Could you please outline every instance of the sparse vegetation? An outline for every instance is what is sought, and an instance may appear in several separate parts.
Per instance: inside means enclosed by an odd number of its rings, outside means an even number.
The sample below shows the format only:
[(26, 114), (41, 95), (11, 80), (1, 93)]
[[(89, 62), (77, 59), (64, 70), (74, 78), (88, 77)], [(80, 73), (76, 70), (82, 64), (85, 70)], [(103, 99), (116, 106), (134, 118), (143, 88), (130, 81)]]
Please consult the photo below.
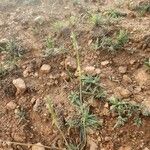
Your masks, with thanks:
[(148, 69), (149, 71), (150, 69), (150, 58), (146, 59), (144, 63), (145, 65)]
[(129, 39), (127, 31), (123, 30), (121, 30), (117, 33), (116, 33), (114, 37), (109, 37), (105, 36), (100, 39), (99, 38), (97, 39), (95, 45), (96, 43), (96, 48), (99, 49), (107, 50), (113, 53), (122, 49), (123, 49), (124, 45), (128, 42)]
[(150, 3), (145, 3), (141, 4), (135, 7), (135, 11), (136, 11), (141, 15), (145, 15), (146, 13), (150, 13)]
[(137, 125), (140, 125), (141, 123), (140, 112), (141, 114), (141, 107), (139, 105), (135, 105), (128, 102), (122, 101), (114, 97), (111, 97), (109, 100), (109, 102), (111, 106), (111, 110), (112, 112), (117, 114), (118, 118), (117, 116), (117, 121), (114, 127), (117, 127), (125, 124), (129, 119), (129, 118), (134, 117), (134, 120)]
[(66, 53), (67, 50), (62, 46), (60, 47), (56, 47), (55, 45), (55, 41), (51, 39), (53, 38), (48, 38), (46, 41), (46, 48), (43, 52), (43, 56), (47, 58), (53, 56), (57, 55), (58, 54), (62, 54)]
[[(81, 150), (104, 149), (133, 149), (133, 150), (149, 148), (149, 137), (150, 133), (149, 126), (150, 108), (149, 97), (150, 91), (149, 87), (150, 63), (149, 52), (150, 44), (149, 23), (150, 5), (149, 0), (116, 0), (112, 1), (98, 0), (73, 0), (69, 1), (65, 0), (61, 1), (50, 0), (36, 0), (36, 6), (29, 0), (27, 3), (22, 0), (0, 0), (0, 7), (1, 12), (0, 17), (0, 98), (1, 96), (0, 105), (0, 149), (36, 149)], [(14, 141), (5, 141), (4, 139), (12, 140)], [(29, 141), (32, 143), (23, 143)], [(110, 97), (113, 95), (117, 97)]]
[(121, 17), (125, 17), (127, 15), (124, 13), (122, 13), (116, 10), (112, 9), (109, 10), (105, 13), (111, 18), (117, 19)]
[(53, 27), (56, 32), (59, 32), (63, 30), (61, 29), (63, 29), (69, 25), (69, 22), (67, 21), (58, 21), (54, 23), (53, 26)]
[(90, 20), (91, 22), (94, 26), (98, 26), (102, 24), (103, 22), (103, 20), (102, 15), (98, 14), (91, 14)]
[(6, 50), (6, 51), (8, 55), (8, 59), (11, 60), (15, 60), (22, 57), (25, 52), (25, 50), (21, 45), (17, 44), (18, 43), (14, 40), (10, 40), (7, 45)]
[(100, 86), (99, 79), (100, 81), (99, 77), (95, 76), (97, 77), (87, 76), (82, 76), (82, 79), (83, 89), (82, 93), (89, 96), (93, 96), (92, 97), (100, 100), (104, 100), (106, 94), (102, 87)]

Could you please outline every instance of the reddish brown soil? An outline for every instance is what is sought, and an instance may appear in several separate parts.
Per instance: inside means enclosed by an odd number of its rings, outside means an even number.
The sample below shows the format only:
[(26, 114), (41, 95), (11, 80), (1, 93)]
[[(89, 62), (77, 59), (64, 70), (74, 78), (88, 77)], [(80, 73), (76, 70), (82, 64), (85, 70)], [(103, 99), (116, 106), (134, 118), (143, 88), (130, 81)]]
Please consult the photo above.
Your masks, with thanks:
[[(117, 88), (120, 87), (128, 89), (132, 94), (127, 99), (140, 103), (146, 99), (150, 101), (150, 82), (148, 82), (144, 85), (142, 85), (142, 90), (136, 93), (135, 90), (139, 85), (138, 81), (136, 81), (135, 77), (140, 70), (146, 70), (144, 63), (145, 59), (150, 58), (150, 17), (148, 13), (144, 16), (139, 16), (137, 12), (129, 10), (127, 2), (119, 6), (112, 0), (105, 0), (101, 2), (94, 1), (84, 2), (80, 4), (73, 5), (72, 1), (62, 1), (56, 0), (56, 2), (52, 2), (48, 5), (40, 4), (26, 5), (21, 2), (14, 5), (14, 2), (8, 3), (4, 3), (0, 2), (0, 20), (3, 24), (0, 27), (0, 40), (5, 38), (9, 39), (16, 38), (26, 50), (26, 53), (23, 58), (17, 62), (17, 67), (15, 68), (0, 79), (0, 140), (5, 141), (11, 141), (25, 143), (41, 143), (49, 146), (54, 145), (61, 149), (65, 148), (63, 140), (56, 128), (52, 125), (52, 121), (45, 103), (45, 97), (49, 94), (57, 110), (63, 110), (63, 117), (68, 118), (73, 112), (73, 108), (68, 99), (68, 95), (70, 91), (78, 87), (78, 79), (73, 75), (72, 79), (66, 82), (61, 76), (62, 72), (68, 73), (65, 69), (65, 59), (69, 56), (76, 58), (70, 36), (71, 31), (74, 31), (77, 35), (77, 40), (80, 47), (80, 55), (82, 67), (89, 66), (94, 66), (101, 70), (100, 76), (103, 87), (107, 93), (107, 98), (118, 94)], [(104, 103), (106, 102), (97, 102), (95, 106), (91, 108), (98, 118), (104, 120), (102, 127), (96, 130), (91, 129), (88, 134), (88, 139), (93, 141), (97, 146), (97, 150), (150, 150), (150, 117), (141, 116), (142, 120), (142, 125), (138, 127), (134, 125), (132, 119), (127, 122), (124, 126), (113, 129), (116, 119), (112, 114), (103, 115)], [(117, 31), (122, 28), (127, 30), (130, 34), (129, 38), (129, 42), (125, 45), (124, 49), (115, 54), (111, 54), (109, 51), (94, 50), (89, 44), (91, 40), (95, 40), (97, 35), (104, 30), (100, 27), (94, 29), (86, 19), (81, 20), (71, 27), (71, 25), (66, 27), (60, 31), (55, 31), (53, 24), (59, 20), (68, 20), (70, 16), (75, 15), (79, 18), (79, 16), (84, 16), (87, 11), (103, 11), (108, 9), (113, 8), (128, 14), (116, 24), (106, 27), (111, 32)], [(50, 36), (56, 41), (56, 47), (64, 46), (67, 51), (65, 54), (58, 54), (49, 58), (42, 58), (42, 52), (45, 48), (45, 39)], [(16, 96), (16, 89), (12, 83), (13, 79), (17, 78), (21, 78), (25, 81), (27, 88), (26, 92), (24, 94)], [(121, 65), (127, 67), (126, 75), (133, 81), (130, 84), (122, 81), (123, 76), (118, 69)], [(49, 64), (51, 67), (50, 73), (45, 75), (40, 73), (40, 68), (42, 64)], [(37, 26), (33, 20), (38, 16), (44, 16), (45, 19), (43, 24)], [(31, 149), (30, 147), (15, 145), (10, 145), (13, 150), (22, 150)], [(5, 106), (12, 100), (17, 106), (16, 110), (10, 110)], [(24, 71), (29, 65), (33, 69), (27, 77), (22, 76)], [(68, 135), (68, 139), (78, 140), (80, 136), (76, 132), (72, 135)], [(34, 111), (34, 104), (38, 99), (40, 103), (38, 111)], [(16, 117), (15, 111), (21, 108), (21, 117)], [(7, 150), (7, 144), (5, 145), (0, 143), (0, 150)], [(102, 67), (101, 62), (106, 60), (110, 61), (108, 65)], [(4, 54), (0, 52), (0, 60), (3, 61)], [(90, 144), (88, 142), (88, 146), (84, 149), (96, 150), (95, 149), (89, 148)], [(111, 76), (114, 80), (109, 80)], [(148, 71), (145, 75), (149, 76)], [(62, 129), (65, 131), (68, 129)]]

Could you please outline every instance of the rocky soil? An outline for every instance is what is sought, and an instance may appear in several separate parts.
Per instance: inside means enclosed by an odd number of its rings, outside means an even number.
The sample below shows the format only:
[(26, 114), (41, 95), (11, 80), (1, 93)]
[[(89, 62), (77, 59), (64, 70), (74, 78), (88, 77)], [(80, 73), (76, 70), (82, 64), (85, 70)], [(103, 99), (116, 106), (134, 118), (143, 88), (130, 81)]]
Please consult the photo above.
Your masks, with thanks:
[[(89, 109), (90, 114), (94, 114), (98, 121), (103, 123), (97, 128), (86, 128), (86, 144), (83, 149), (90, 150), (150, 150), (150, 1), (144, 0), (139, 0), (135, 1), (129, 0), (126, 1), (122, 0), (87, 0), (81, 1), (75, 0), (71, 1), (67, 0), (46, 1), (34, 0), (5, 0), (0, 2), (0, 98), (0, 150), (39, 150), (54, 149), (66, 150), (67, 146), (60, 132), (56, 126), (53, 119), (53, 115), (48, 109), (46, 98), (48, 95), (52, 101), (61, 131), (63, 132), (68, 142), (76, 145), (80, 143), (80, 132), (79, 127), (73, 128), (68, 126), (67, 122), (72, 116), (78, 112), (72, 104), (69, 99), (71, 91), (79, 91), (79, 64), (77, 52), (79, 52), (81, 74), (91, 78), (94, 86), (90, 92), (98, 90), (98, 96), (85, 95), (83, 101)], [(127, 31), (128, 40), (117, 35), (122, 31)], [(116, 127), (117, 117), (122, 117), (121, 124)], [(73, 41), (72, 33), (75, 33), (77, 41)], [(101, 14), (101, 18), (95, 18), (96, 14)], [(82, 85), (85, 91), (89, 88)], [(82, 149), (78, 147), (76, 149), (72, 147), (71, 150)], [(119, 48), (115, 46), (119, 43)], [(128, 117), (127, 112), (131, 113)], [(91, 82), (87, 79), (86, 82)], [(114, 101), (109, 101), (113, 98)]]

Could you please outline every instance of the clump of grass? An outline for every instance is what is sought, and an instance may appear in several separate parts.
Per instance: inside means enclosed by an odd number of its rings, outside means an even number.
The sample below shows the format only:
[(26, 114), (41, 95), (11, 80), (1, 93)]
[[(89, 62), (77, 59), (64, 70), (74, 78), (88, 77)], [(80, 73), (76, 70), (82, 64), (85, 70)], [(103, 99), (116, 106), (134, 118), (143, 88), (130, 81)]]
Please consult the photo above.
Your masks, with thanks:
[(54, 40), (51, 38), (47, 38), (46, 43), (46, 47), (50, 49), (55, 47), (54, 44)]
[(82, 80), (83, 88), (82, 93), (86, 95), (91, 96), (94, 98), (103, 100), (105, 98), (106, 94), (103, 89), (100, 85), (99, 81), (100, 79), (98, 76), (94, 77), (95, 76), (91, 76), (87, 75), (89, 76), (82, 76)]
[(121, 17), (125, 17), (127, 15), (124, 13), (122, 13), (116, 10), (112, 9), (111, 9), (109, 10), (108, 10), (106, 14), (111, 18), (115, 18), (116, 19)]
[(117, 35), (116, 39), (113, 45), (113, 48), (117, 50), (122, 48), (128, 41), (129, 40), (128, 35), (128, 33), (126, 31), (122, 30), (121, 29)]
[(133, 117), (134, 118), (134, 122), (138, 125), (142, 124), (141, 123), (141, 119), (140, 117), (141, 111), (141, 107), (139, 105), (135, 105), (128, 102), (122, 101), (120, 99), (113, 97), (112, 96), (109, 100), (108, 99), (109, 103), (111, 106), (111, 111), (117, 114), (118, 118), (117, 116), (117, 121), (114, 127), (116, 127), (124, 125), (129, 119), (129, 118)]
[(103, 22), (103, 20), (102, 15), (98, 14), (91, 14), (90, 21), (94, 26), (98, 26), (102, 24)]
[(19, 107), (16, 109), (15, 110), (16, 119), (17, 117), (19, 119), (19, 123), (27, 121), (26, 120), (26, 112), (24, 108), (20, 107)]
[(113, 53), (117, 51), (122, 50), (124, 46), (129, 40), (128, 34), (127, 31), (123, 30), (120, 30), (115, 36), (111, 37), (105, 36), (100, 39), (100, 38), (97, 39), (96, 44), (97, 49), (107, 50)]
[(148, 3), (144, 3), (135, 7), (135, 11), (136, 11), (141, 15), (143, 16), (144, 15), (147, 13), (150, 13), (150, 2)]
[(58, 21), (54, 23), (53, 26), (53, 27), (56, 32), (60, 32), (61, 31), (69, 25), (70, 24), (66, 21)]
[(56, 47), (55, 45), (55, 41), (51, 38), (47, 38), (46, 43), (46, 48), (43, 52), (43, 57), (49, 58), (47, 57), (55, 56), (59, 54), (63, 54), (66, 53), (67, 50), (62, 46), (63, 47)]
[(22, 57), (25, 52), (25, 49), (14, 40), (10, 40), (7, 44), (6, 48), (5, 52), (6, 51), (8, 55), (8, 59), (11, 60), (15, 60)]

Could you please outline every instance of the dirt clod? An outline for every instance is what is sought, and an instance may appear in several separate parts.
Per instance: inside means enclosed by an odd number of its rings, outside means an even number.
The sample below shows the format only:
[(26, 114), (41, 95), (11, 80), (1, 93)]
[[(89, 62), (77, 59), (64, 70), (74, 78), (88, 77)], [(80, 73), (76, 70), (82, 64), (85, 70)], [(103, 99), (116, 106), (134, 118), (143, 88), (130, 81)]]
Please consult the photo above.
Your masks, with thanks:
[(12, 82), (14, 86), (15, 86), (17, 90), (16, 95), (21, 94), (23, 94), (26, 90), (26, 85), (23, 79), (19, 78), (15, 79), (12, 81)]
[(146, 70), (142, 69), (138, 69), (135, 73), (135, 76), (134, 74), (136, 82), (141, 86), (145, 85), (150, 83), (150, 77), (148, 73), (147, 74)]
[(32, 150), (45, 150), (45, 148), (41, 146), (44, 146), (40, 143), (38, 143), (32, 146)]
[(7, 109), (14, 110), (17, 106), (17, 104), (12, 101), (9, 101), (11, 102), (7, 103), (6, 107)]
[(120, 66), (118, 69), (121, 74), (122, 74), (126, 73), (127, 69), (127, 67), (125, 66)]
[(43, 74), (48, 74), (50, 72), (51, 66), (47, 64), (43, 64), (40, 69), (40, 72)]
[(77, 68), (76, 59), (73, 58), (69, 56), (65, 59), (65, 68), (71, 70), (71, 71), (75, 71)]

